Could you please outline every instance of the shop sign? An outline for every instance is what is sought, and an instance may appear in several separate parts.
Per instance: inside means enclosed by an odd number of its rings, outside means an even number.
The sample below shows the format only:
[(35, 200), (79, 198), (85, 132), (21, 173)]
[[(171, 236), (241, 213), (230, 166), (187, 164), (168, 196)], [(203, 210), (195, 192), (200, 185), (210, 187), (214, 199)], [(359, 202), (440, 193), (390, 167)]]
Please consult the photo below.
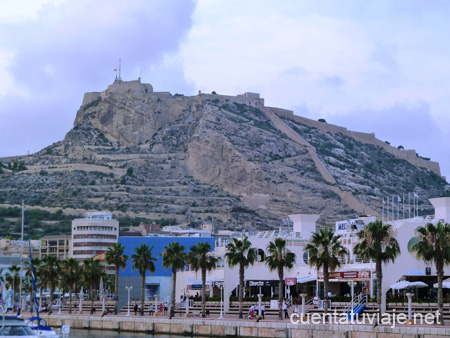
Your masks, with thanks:
[(285, 278), (285, 285), (288, 286), (292, 286), (297, 284), (297, 278), (295, 277), (289, 277)]
[[(331, 272), (329, 274), (329, 279), (332, 280), (347, 280), (366, 279), (370, 279), (370, 271), (366, 270), (364, 271), (347, 271), (343, 272), (339, 271)], [(324, 276), (323, 272), (318, 272), (318, 279), (320, 280), (324, 280)]]
[(275, 287), (279, 285), (278, 281), (272, 280), (268, 280), (264, 281), (246, 281), (245, 285), (248, 287), (253, 287), (251, 286), (258, 287), (266, 287), (264, 286), (271, 287)]

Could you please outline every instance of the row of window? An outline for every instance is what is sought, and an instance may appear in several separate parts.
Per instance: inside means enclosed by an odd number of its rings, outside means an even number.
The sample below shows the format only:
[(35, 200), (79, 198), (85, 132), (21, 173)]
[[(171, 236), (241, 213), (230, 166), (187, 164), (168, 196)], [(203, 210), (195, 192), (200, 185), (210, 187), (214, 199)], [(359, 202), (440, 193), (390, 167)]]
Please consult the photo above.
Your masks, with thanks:
[(77, 251), (73, 251), (73, 255), (95, 255), (100, 253), (104, 251), (100, 250), (75, 250)]
[(117, 231), (117, 227), (107, 226), (74, 226), (73, 230), (76, 231)]
[(57, 240), (51, 240), (47, 241), (42, 241), (41, 244), (43, 246), (55, 246), (60, 245), (62, 246), (66, 244), (67, 245), (69, 245), (69, 241), (61, 240), (55, 241)]
[(101, 239), (117, 239), (117, 236), (115, 235), (109, 235), (97, 234), (95, 235), (91, 234), (87, 235), (88, 234), (84, 235), (74, 235), (73, 238), (76, 239), (96, 238)]
[(73, 247), (81, 247), (92, 246), (107, 247), (111, 246), (113, 243), (95, 242), (75, 242), (77, 243), (73, 243)]

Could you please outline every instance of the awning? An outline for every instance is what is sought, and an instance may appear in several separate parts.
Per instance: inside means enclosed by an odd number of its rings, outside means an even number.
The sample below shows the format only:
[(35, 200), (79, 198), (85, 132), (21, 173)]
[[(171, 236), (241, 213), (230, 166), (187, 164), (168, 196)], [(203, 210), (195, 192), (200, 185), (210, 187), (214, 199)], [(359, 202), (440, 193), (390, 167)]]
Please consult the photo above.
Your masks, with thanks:
[(420, 288), (427, 287), (429, 286), (425, 283), (419, 281), (415, 282), (401, 281), (394, 284), (390, 285), (390, 288), (396, 290), (411, 288)]
[(303, 277), (297, 278), (297, 283), (305, 283), (317, 280), (317, 276), (307, 276)]
[[(188, 278), (187, 281), (187, 285), (195, 285), (202, 284), (202, 279), (200, 278)], [(211, 284), (215, 282), (222, 282), (223, 284), (223, 279), (213, 278), (208, 279), (207, 277), (206, 282), (206, 284)]]
[[(446, 279), (443, 282), (443, 283), (442, 287), (445, 288), (450, 288), (450, 278)], [(436, 283), (434, 284), (433, 285), (434, 288), (438, 288), (438, 283)]]

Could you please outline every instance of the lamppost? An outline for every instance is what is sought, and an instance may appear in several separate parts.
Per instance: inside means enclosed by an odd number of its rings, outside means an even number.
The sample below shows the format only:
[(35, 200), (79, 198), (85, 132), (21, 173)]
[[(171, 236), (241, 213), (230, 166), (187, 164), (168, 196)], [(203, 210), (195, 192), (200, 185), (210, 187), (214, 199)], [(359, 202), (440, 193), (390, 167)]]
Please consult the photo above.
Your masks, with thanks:
[(353, 281), (351, 281), (347, 283), (351, 288), (351, 319), (353, 322), (354, 318), (354, 285), (357, 283)]
[(125, 288), (128, 292), (128, 307), (127, 316), (130, 316), (130, 293), (133, 288), (133, 286), (125, 286)]
[(220, 314), (219, 319), (223, 319), (224, 318), (223, 315), (223, 284), (220, 284), (220, 294), (221, 298), (220, 303)]

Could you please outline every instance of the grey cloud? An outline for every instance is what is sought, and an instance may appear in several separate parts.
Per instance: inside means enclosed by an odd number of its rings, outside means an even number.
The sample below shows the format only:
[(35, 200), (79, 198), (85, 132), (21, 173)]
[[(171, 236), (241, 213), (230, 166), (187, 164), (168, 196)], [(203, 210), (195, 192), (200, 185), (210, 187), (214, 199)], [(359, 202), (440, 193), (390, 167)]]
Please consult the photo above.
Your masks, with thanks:
[[(163, 68), (165, 56), (177, 52), (180, 44), (190, 31), (192, 24), (192, 15), (195, 6), (193, 1), (172, 2), (163, 0), (147, 1), (142, 0), (128, 1), (94, 1), (81, 0), (67, 2), (59, 7), (46, 6), (40, 11), (38, 21), (19, 25), (0, 24), (0, 42), (2, 46), (16, 52), (12, 74), (19, 86), (26, 89), (29, 95), (26, 100), (8, 96), (0, 99), (0, 156), (23, 154), (28, 150), (34, 152), (64, 137), (65, 133), (71, 128), (76, 112), (80, 105), (84, 92), (104, 90), (113, 81), (119, 57), (122, 58), (122, 78), (126, 80), (136, 79), (142, 70), (148, 75), (152, 67)], [(178, 75), (177, 88), (189, 88), (189, 84), (180, 84), (184, 78)], [(171, 92), (170, 86), (163, 89)], [(149, 81), (143, 75), (143, 81)]]

